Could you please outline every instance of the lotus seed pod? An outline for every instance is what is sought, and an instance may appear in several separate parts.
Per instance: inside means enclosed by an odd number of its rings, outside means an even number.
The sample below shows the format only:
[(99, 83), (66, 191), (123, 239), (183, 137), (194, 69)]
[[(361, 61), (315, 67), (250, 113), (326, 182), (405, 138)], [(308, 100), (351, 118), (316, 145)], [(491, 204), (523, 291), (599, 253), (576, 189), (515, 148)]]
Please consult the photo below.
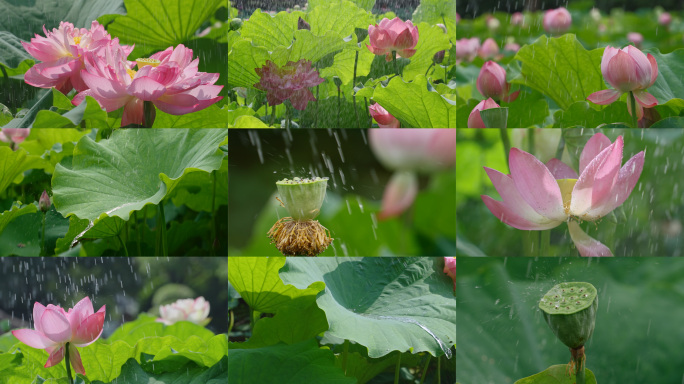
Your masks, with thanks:
[(556, 285), (543, 296), (538, 305), (547, 323), (555, 335), (568, 347), (574, 349), (580, 348), (586, 343), (593, 333), (595, 325), (595, 320), (598, 304), (597, 291), (595, 287), (589, 283), (583, 282), (567, 282)]
[(319, 214), (326, 191), (328, 178), (322, 178), (318, 177), (312, 178), (302, 178), (296, 177), (291, 180), (286, 178), (277, 182), (276, 183), (280, 196), (291, 217), (297, 221), (305, 221), (314, 219)]

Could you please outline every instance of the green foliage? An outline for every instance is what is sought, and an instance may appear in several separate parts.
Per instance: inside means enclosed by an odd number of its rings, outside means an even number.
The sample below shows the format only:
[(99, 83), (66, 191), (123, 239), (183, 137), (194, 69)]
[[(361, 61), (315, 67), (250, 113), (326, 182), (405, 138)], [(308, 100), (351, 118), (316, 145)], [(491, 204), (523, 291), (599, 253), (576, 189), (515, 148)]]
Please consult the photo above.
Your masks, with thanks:
[[(562, 281), (586, 281), (595, 285), (598, 290), (599, 309), (596, 318), (596, 327), (590, 342), (585, 346), (586, 366), (592, 370), (599, 382), (606, 383), (635, 382), (675, 382), (681, 379), (679, 345), (675, 335), (681, 334), (681, 328), (670, 320), (684, 315), (684, 308), (672, 304), (681, 301), (684, 266), (681, 258), (665, 258), (657, 260), (650, 258), (596, 258), (580, 262), (575, 259), (459, 258), (457, 287), (459, 343), (469, 347), (457, 349), (458, 372), (462, 382), (511, 382), (544, 370), (551, 365), (561, 364), (564, 370), (571, 356), (567, 347), (557, 340), (545, 323), (537, 304), (541, 296), (554, 285)], [(645, 345), (659, 346), (647, 354), (640, 353)], [(633, 311), (635, 303), (643, 305), (642, 310)], [(639, 371), (623, 369), (637, 364)], [(571, 383), (568, 381), (548, 381), (548, 383)], [(663, 359), (670, 360), (672, 364), (662, 364)], [(634, 330), (626, 334), (624, 329)]]
[(136, 44), (136, 48), (131, 54), (131, 58), (137, 58), (146, 56), (155, 51), (163, 50), (171, 46), (176, 46), (180, 44), (188, 44), (201, 24), (207, 20), (220, 7), (226, 4), (221, 0), (176, 0), (172, 1), (154, 0), (149, 1), (133, 0), (125, 0), (127, 15), (116, 17), (107, 29), (112, 36), (119, 37), (122, 44)]
[[(568, 376), (568, 369), (567, 365), (554, 365), (541, 372), (526, 378), (516, 381), (515, 384), (574, 384), (576, 381), (574, 372)], [(596, 384), (597, 382), (593, 372), (587, 369), (585, 372), (586, 376), (586, 384)]]
[(443, 275), (443, 258), (422, 258), (400, 259), (371, 258), (355, 259), (337, 257), (322, 259), (290, 259), (281, 273), (284, 282), (303, 289), (320, 280), (326, 283), (325, 291), (317, 297), (317, 305), (325, 312), (330, 328), (327, 332), (329, 336), (352, 341), (368, 347), (368, 356), (375, 358), (384, 356), (396, 350), (403, 352), (410, 351), (414, 353), (426, 351), (435, 356), (450, 355), (449, 349), (456, 343), (456, 307), (448, 277)]
[(399, 77), (392, 78), (387, 86), (376, 87), (372, 98), (381, 105), (391, 114), (402, 122), (402, 127), (441, 128), (456, 127), (456, 105), (429, 87), (427, 80), (424, 75), (417, 75), (412, 82), (406, 82)]
[[(97, 143), (88, 137), (81, 139), (75, 148), (76, 154), (70, 166), (60, 164), (56, 167), (53, 180), (54, 203), (60, 212), (67, 216), (72, 214), (95, 223), (107, 216), (117, 216), (127, 221), (132, 211), (140, 210), (148, 203), (157, 204), (172, 191), (186, 173), (201, 171), (210, 172), (219, 168), (223, 157), (216, 148), (226, 135), (225, 130), (199, 130), (179, 129), (167, 131), (161, 136), (157, 130), (116, 130), (109, 140)], [(178, 153), (185, 154), (179, 159)]]
[(558, 38), (548, 38), (542, 35), (534, 44), (523, 46), (514, 57), (522, 62), (522, 68), (520, 76), (510, 82), (528, 86), (533, 89), (546, 94), (562, 108), (567, 109), (573, 102), (585, 100), (587, 96), (594, 92), (605, 88), (600, 68), (600, 62), (604, 49), (598, 49), (587, 51), (573, 34), (568, 34)]

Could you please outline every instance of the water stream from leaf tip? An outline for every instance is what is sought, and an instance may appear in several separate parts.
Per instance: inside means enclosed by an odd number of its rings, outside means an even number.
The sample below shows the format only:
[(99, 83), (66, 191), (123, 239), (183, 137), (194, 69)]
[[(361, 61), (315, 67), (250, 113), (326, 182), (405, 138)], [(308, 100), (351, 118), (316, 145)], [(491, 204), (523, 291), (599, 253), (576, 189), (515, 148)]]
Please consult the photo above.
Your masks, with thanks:
[(429, 334), (438, 344), (441, 350), (444, 352), (448, 359), (450, 359), (452, 355), (450, 348), (447, 348), (446, 344), (440, 339), (428, 328), (417, 321), (413, 319), (404, 317), (387, 316), (381, 315), (376, 315), (365, 313), (359, 313), (359, 315), (367, 317), (385, 320), (392, 320), (401, 322), (406, 323), (414, 324), (418, 326)]

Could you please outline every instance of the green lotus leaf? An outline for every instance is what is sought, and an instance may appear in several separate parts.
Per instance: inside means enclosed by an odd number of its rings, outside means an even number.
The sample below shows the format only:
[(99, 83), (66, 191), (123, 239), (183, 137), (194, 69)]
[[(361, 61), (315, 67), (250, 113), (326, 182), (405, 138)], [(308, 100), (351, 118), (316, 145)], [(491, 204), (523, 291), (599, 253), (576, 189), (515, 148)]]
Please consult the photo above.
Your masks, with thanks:
[(372, 98), (394, 116), (402, 122), (402, 126), (429, 128), (456, 128), (456, 105), (451, 103), (436, 92), (428, 88), (427, 80), (423, 74), (416, 76), (412, 82), (404, 82), (401, 77), (394, 77), (386, 87), (382, 86), (376, 87)]
[(92, 21), (105, 14), (121, 14), (125, 13), (122, 0), (42, 0), (40, 1), (6, 1), (0, 2), (0, 13), (5, 16), (0, 21), (0, 30), (11, 32), (22, 40), (29, 41), (37, 33), (42, 35), (42, 25), (50, 32), (53, 28), (58, 28), (61, 21), (67, 21), (73, 23), (76, 28), (90, 28)]
[(0, 31), (0, 66), (4, 67), (4, 72), (9, 76), (22, 75), (35, 63), (34, 59), (26, 52), (21, 43), (21, 39), (6, 31)]
[(30, 169), (46, 168), (46, 160), (41, 159), (39, 156), (29, 155), (26, 150), (20, 148), (14, 152), (10, 147), (4, 146), (0, 147), (0, 148), (0, 193), (1, 193), (14, 182), (20, 182), (23, 178), (23, 173)]
[(324, 35), (329, 31), (335, 32), (338, 35), (344, 37), (351, 35), (355, 28), (359, 28), (368, 29), (369, 25), (373, 23), (373, 18), (371, 14), (350, 1), (343, 0), (341, 1), (332, 1), (318, 2), (318, 4), (310, 4), (311, 10), (305, 18), (311, 27), (311, 32), (318, 37)]
[[(405, 78), (410, 79), (414, 78), (418, 75), (425, 74), (427, 70), (433, 63), (433, 56), (440, 51), (449, 49), (451, 45), (449, 38), (440, 27), (433, 25), (432, 26), (426, 23), (420, 23), (416, 25), (419, 32), (419, 38), (415, 47), (416, 53), (410, 58), (410, 62), (403, 70), (401, 75)], [(435, 71), (441, 71), (439, 68)]]
[(226, 129), (141, 129), (115, 130), (110, 139), (95, 142), (89, 137), (83, 137), (77, 144), (71, 164), (61, 163), (56, 166), (53, 178), (53, 202), (59, 212), (66, 216), (73, 215), (94, 222), (106, 216), (117, 216), (127, 221), (132, 211), (139, 210), (146, 204), (159, 204), (178, 184), (182, 176), (191, 172), (209, 172), (219, 169), (224, 156), (218, 147), (227, 135)]
[(353, 378), (345, 377), (344, 373), (334, 365), (334, 355), (330, 350), (319, 348), (315, 339), (312, 339), (292, 345), (279, 345), (253, 349), (230, 349), (228, 363), (228, 382), (232, 384), (249, 384), (253, 383), (268, 384), (288, 384), (311, 383), (342, 384), (352, 384), (357, 381)]
[(600, 68), (600, 63), (604, 48), (587, 51), (577, 39), (574, 34), (567, 34), (557, 38), (550, 38), (544, 35), (540, 37), (532, 44), (523, 46), (516, 55), (514, 59), (522, 61), (522, 69), (520, 74), (510, 82), (525, 85), (550, 97), (563, 109), (568, 109), (573, 102), (583, 101), (592, 93), (606, 88)]
[(278, 271), (285, 263), (285, 257), (241, 257), (237, 258), (229, 258), (228, 269), (228, 280), (252, 309), (261, 312), (274, 313), (283, 305), (298, 297), (315, 295), (323, 289), (322, 284), (315, 285), (302, 291), (292, 286), (286, 286), (278, 275)]
[(453, 284), (443, 273), (443, 258), (355, 258), (337, 257), (321, 259), (289, 258), (280, 274), (284, 283), (304, 288), (321, 281), (326, 284), (325, 291), (317, 296), (317, 304), (326, 314), (329, 325), (326, 335), (348, 340), (366, 346), (370, 357), (375, 358), (387, 355), (393, 351), (429, 352), (434, 356), (451, 355), (450, 348), (456, 343), (456, 304), (453, 294)]
[(130, 57), (137, 58), (155, 51), (164, 50), (169, 47), (188, 42), (192, 38), (199, 27), (220, 7), (226, 5), (224, 0), (178, 0), (174, 1), (154, 0), (125, 0), (127, 15), (117, 17), (107, 28), (109, 33), (115, 37), (119, 37), (122, 44), (135, 44), (135, 48)]
[(215, 128), (226, 127), (228, 110), (227, 108), (219, 108), (214, 104), (202, 110), (195, 112), (182, 115), (171, 115), (157, 109), (156, 116), (153, 127), (158, 128)]

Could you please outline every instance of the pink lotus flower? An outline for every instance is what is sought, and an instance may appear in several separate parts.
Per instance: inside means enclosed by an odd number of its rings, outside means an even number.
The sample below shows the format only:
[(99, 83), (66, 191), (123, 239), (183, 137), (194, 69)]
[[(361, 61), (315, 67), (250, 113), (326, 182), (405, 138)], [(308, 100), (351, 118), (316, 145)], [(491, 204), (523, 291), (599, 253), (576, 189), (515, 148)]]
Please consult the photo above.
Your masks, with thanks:
[(512, 102), (518, 97), (520, 90), (510, 94), (510, 84), (506, 82), (506, 70), (494, 61), (487, 61), (482, 67), (477, 79), (476, 85), (479, 92), (486, 98), (492, 98), (495, 100), (501, 100), (505, 102)]
[(456, 257), (444, 257), (445, 265), (444, 269), (444, 273), (446, 274), (453, 279), (454, 285), (454, 290), (456, 290)]
[(480, 47), (480, 42), (479, 38), (464, 38), (456, 41), (456, 58), (457, 64), (464, 60), (469, 62), (473, 60), (477, 55)]
[[(651, 54), (647, 56), (636, 47), (630, 45), (622, 49), (607, 46), (604, 52), (601, 64), (601, 71), (606, 82), (614, 88), (600, 91), (593, 93), (586, 98), (595, 104), (606, 105), (615, 102), (623, 93), (632, 92), (636, 101), (636, 115), (638, 120), (643, 117), (643, 107), (650, 108), (658, 104), (657, 99), (644, 90), (654, 84), (658, 75), (658, 68), (656, 60)], [(630, 114), (632, 115), (631, 104), (628, 99), (627, 106)]]
[(480, 115), (480, 111), (493, 108), (501, 108), (492, 98), (487, 98), (489, 99), (483, 100), (477, 104), (471, 112), (468, 119), (468, 128), (486, 128), (486, 127)]
[(482, 200), (491, 212), (504, 223), (521, 230), (546, 230), (567, 222), (572, 240), (582, 256), (613, 256), (607, 247), (583, 232), (577, 222), (582, 220), (595, 221), (603, 217), (622, 204), (634, 189), (643, 168), (644, 158), (643, 151), (634, 156), (621, 168), (623, 152), (623, 140), (621, 135), (613, 144), (603, 133), (597, 133), (587, 143), (580, 156), (579, 167), (580, 172), (579, 176), (572, 168), (556, 159), (552, 159), (545, 165), (532, 155), (516, 148), (511, 149), (509, 157), (510, 176), (486, 167), (486, 172), (503, 201), (498, 201), (482, 194)]
[(95, 314), (89, 297), (85, 297), (67, 312), (59, 306), (50, 304), (46, 307), (36, 301), (33, 310), (33, 318), (35, 329), (22, 329), (11, 331), (15, 337), (28, 346), (39, 349), (44, 349), (49, 353), (49, 357), (44, 367), (48, 368), (59, 364), (65, 356), (65, 344), (70, 343), (69, 359), (76, 372), (85, 375), (85, 371), (77, 347), (84, 347), (91, 344), (99, 338), (103, 329), (105, 314), (105, 305)]
[(143, 123), (144, 101), (150, 101), (160, 110), (173, 115), (180, 115), (198, 111), (211, 105), (222, 99), (218, 94), (224, 86), (212, 85), (218, 80), (219, 74), (198, 72), (199, 59), (192, 60), (193, 51), (180, 43), (176, 48), (170, 47), (153, 55), (148, 59), (136, 59), (138, 71), (129, 68), (126, 59), (127, 52), (112, 45), (102, 47), (95, 51), (85, 52), (85, 70), (81, 71), (81, 76), (90, 89), (77, 94), (72, 101), (77, 106), (88, 96), (94, 97), (103, 108), (109, 112), (124, 107), (121, 126)]
[(392, 60), (392, 51), (397, 51), (397, 58), (401, 57), (408, 58), (412, 57), (416, 53), (415, 47), (418, 41), (419, 35), (417, 27), (414, 26), (410, 20), (404, 21), (397, 17), (391, 20), (385, 18), (378, 24), (369, 26), (369, 31), (370, 45), (367, 45), (368, 49), (375, 55), (385, 55), (388, 62)]
[(667, 12), (664, 12), (660, 14), (658, 18), (658, 22), (660, 25), (667, 26), (671, 23), (672, 19), (671, 14)]
[(30, 128), (2, 128), (0, 131), (0, 141), (12, 143), (13, 146), (21, 143), (29, 136), (30, 132)]
[(377, 121), (380, 128), (400, 128), (400, 123), (398, 119), (397, 119), (383, 108), (380, 104), (376, 103), (369, 106), (370, 115)]
[[(84, 67), (83, 58), (84, 53), (109, 44), (119, 46), (117, 38), (113, 39), (97, 21), (93, 21), (90, 30), (83, 28), (75, 28), (70, 22), (60, 22), (60, 27), (49, 32), (43, 27), (46, 38), (36, 34), (30, 43), (22, 42), (24, 48), (31, 56), (43, 62), (35, 65), (27, 71), (24, 77), (26, 83), (36, 87), (45, 88), (55, 87), (61, 92), (66, 94), (75, 87), (79, 91), (85, 91), (88, 87), (81, 78), (81, 71)], [(126, 56), (133, 50), (133, 46), (120, 46), (126, 51)]]
[(418, 190), (417, 172), (431, 173), (451, 167), (455, 164), (456, 133), (455, 129), (378, 129), (369, 129), (369, 142), (373, 152), (381, 163), (387, 168), (395, 171), (384, 191), (381, 211), (377, 218), (384, 219), (398, 215), (412, 205)]
[(547, 10), (544, 15), (543, 22), (543, 26), (546, 32), (556, 35), (561, 34), (565, 32), (570, 28), (572, 21), (571, 15), (566, 8), (562, 7), (555, 9), (551, 10)]
[(260, 82), (254, 85), (257, 89), (267, 91), (267, 101), (272, 106), (280, 104), (289, 99), (292, 104), (296, 109), (303, 110), (307, 107), (308, 102), (317, 100), (308, 88), (324, 83), (325, 79), (319, 77), (319, 73), (314, 69), (311, 68), (312, 62), (303, 59), (296, 62), (289, 61), (284, 67), (277, 67), (275, 63), (267, 60), (266, 65), (255, 69), (256, 73), (261, 77)]
[(459, 22), (461, 18), (459, 14), (457, 12), (456, 14), (456, 22), (458, 25), (458, 21)]
[(162, 322), (166, 325), (171, 325), (179, 321), (187, 321), (204, 326), (212, 320), (208, 317), (210, 309), (210, 304), (202, 296), (195, 299), (181, 299), (169, 305), (164, 305), (159, 307), (160, 317), (155, 321)]
[(504, 51), (517, 52), (521, 48), (519, 44), (512, 42), (508, 43), (507, 42), (503, 49)]
[(496, 18), (490, 15), (486, 19), (486, 25), (488, 29), (492, 32), (496, 31), (500, 26), (500, 21)]
[(513, 25), (522, 26), (524, 23), (524, 15), (520, 12), (514, 12), (511, 17), (510, 24)]
[(479, 49), (478, 51), (478, 55), (485, 60), (498, 57), (499, 53), (499, 46), (493, 38), (489, 38), (485, 40), (485, 41)]
[(638, 48), (640, 47), (644, 40), (643, 35), (637, 32), (631, 32), (627, 34), (627, 40), (633, 44)]

